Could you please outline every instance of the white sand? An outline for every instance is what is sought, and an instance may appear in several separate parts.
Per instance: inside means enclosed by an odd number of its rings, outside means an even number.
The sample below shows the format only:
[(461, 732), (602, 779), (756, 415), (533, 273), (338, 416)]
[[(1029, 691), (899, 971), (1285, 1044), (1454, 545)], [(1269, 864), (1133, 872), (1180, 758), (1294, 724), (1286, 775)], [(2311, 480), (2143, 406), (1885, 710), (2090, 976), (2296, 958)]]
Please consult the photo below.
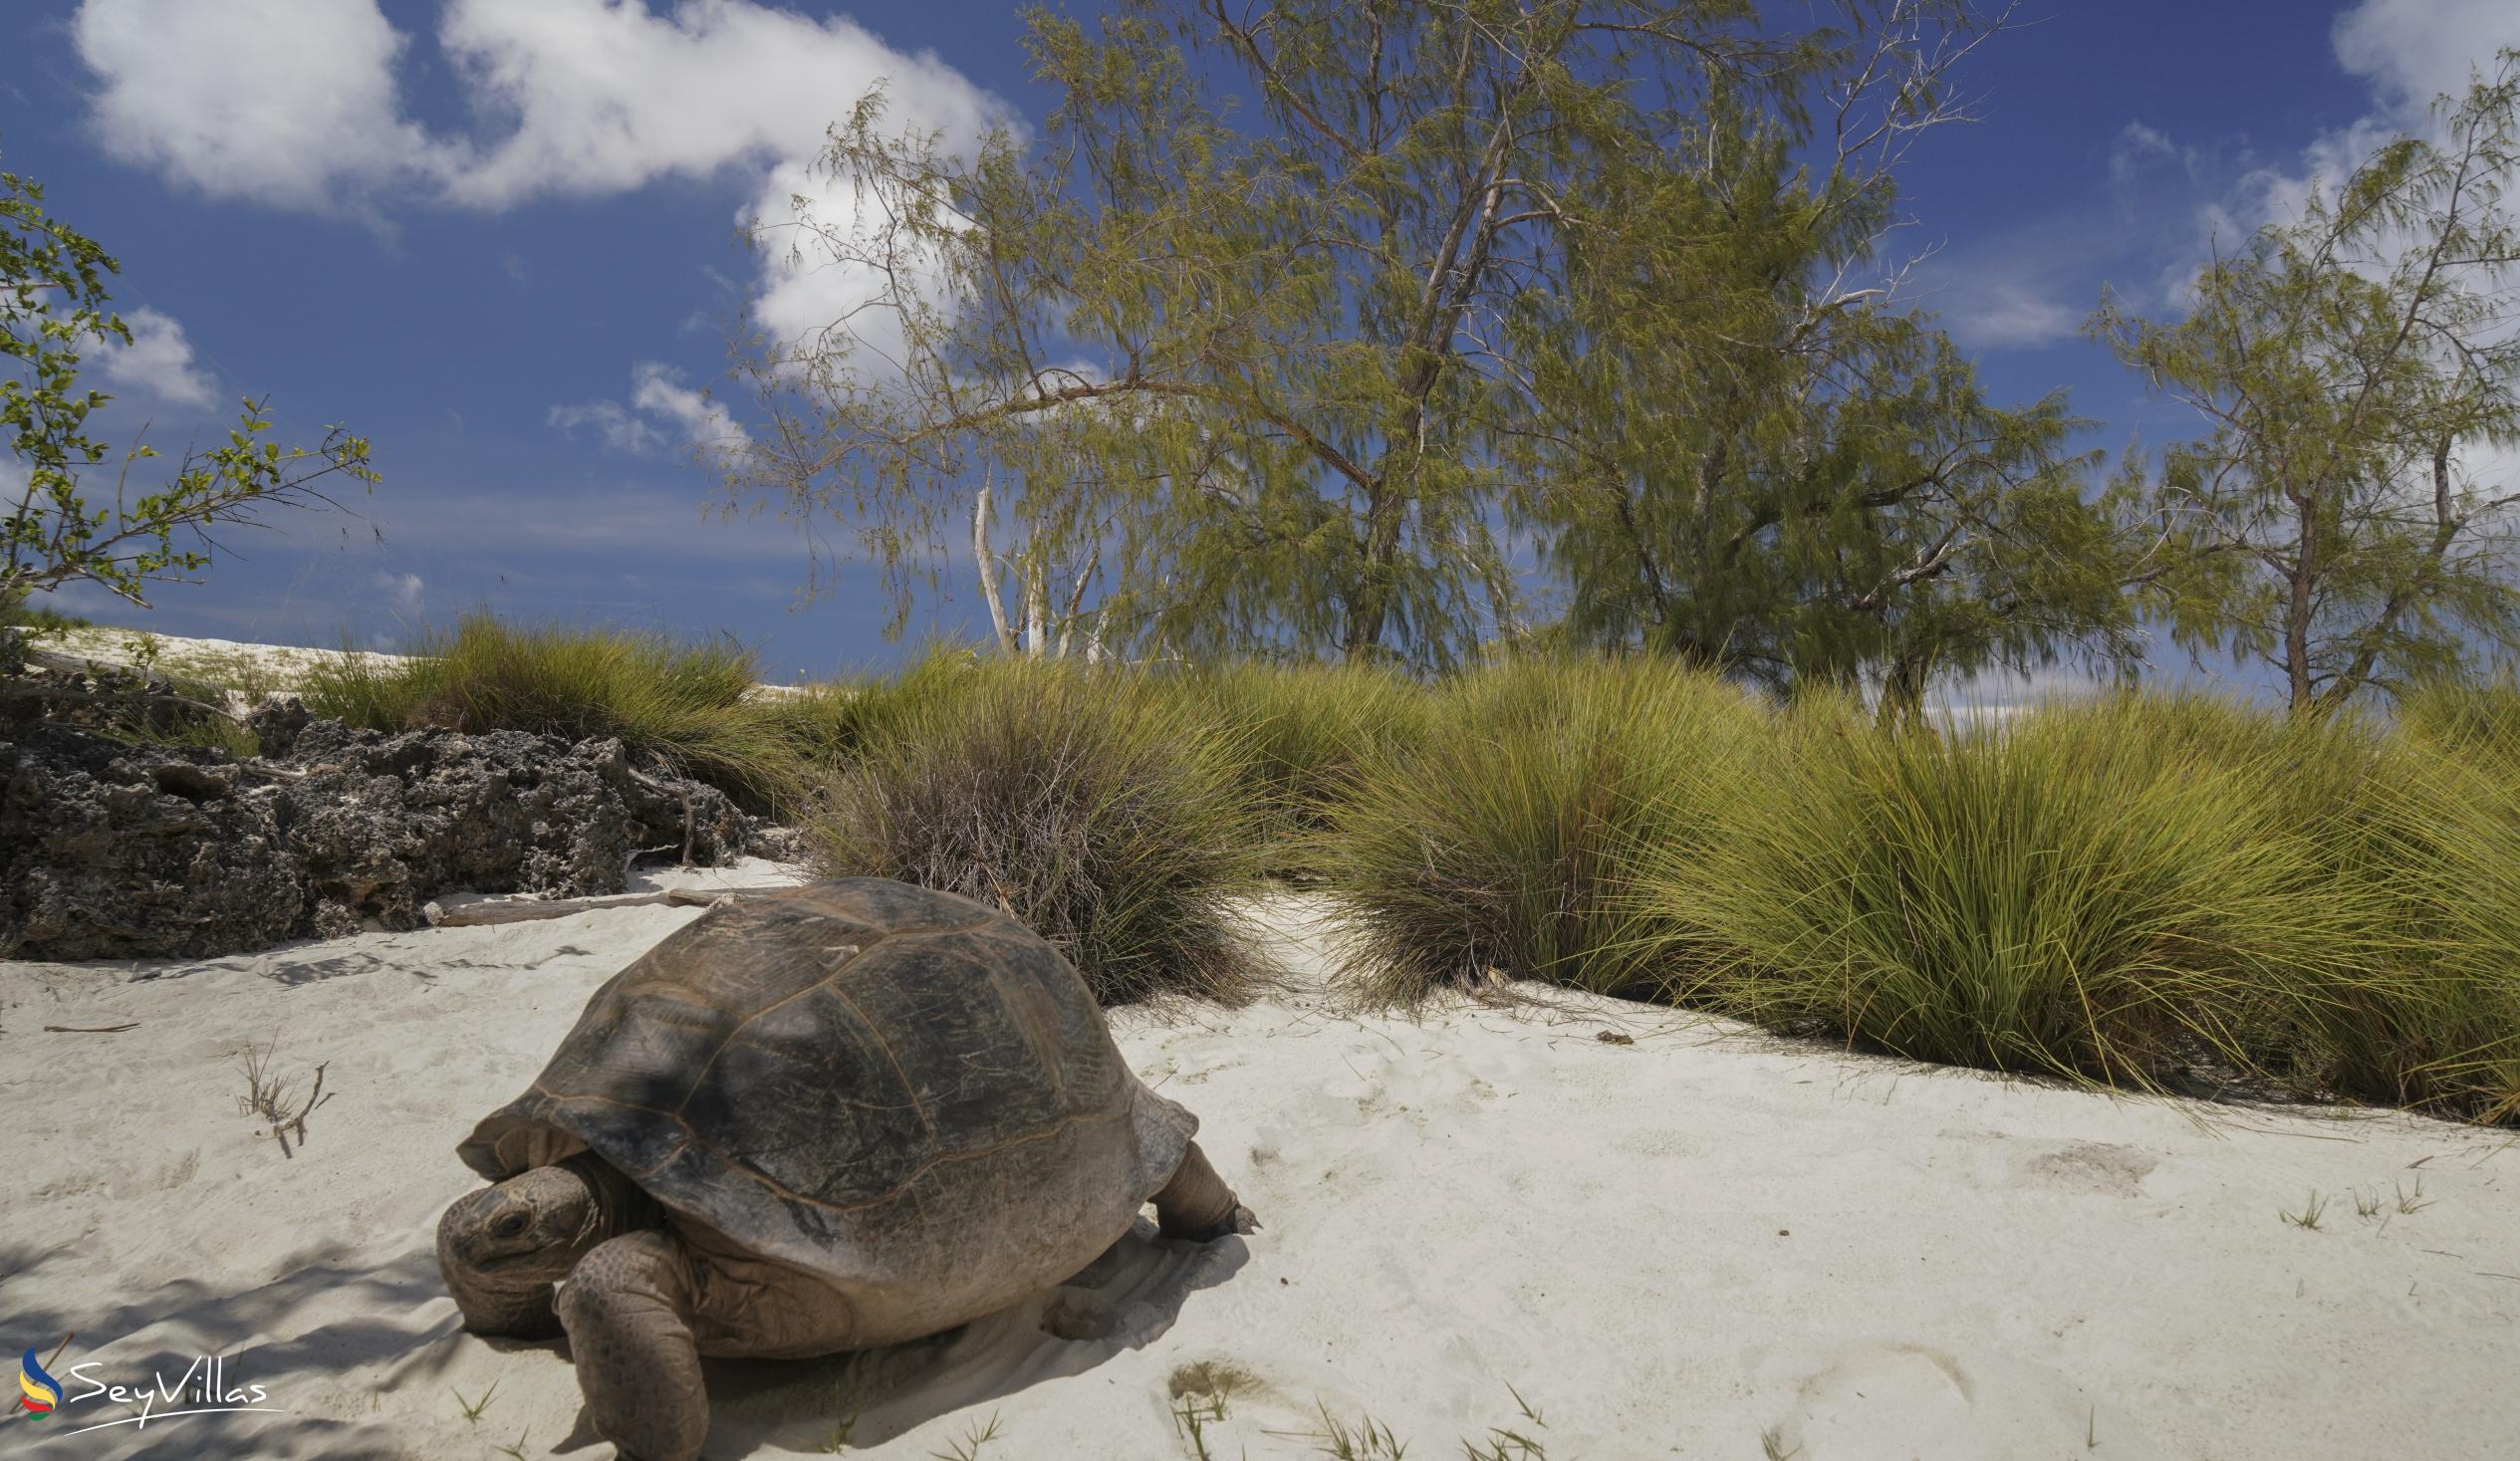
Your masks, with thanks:
[[(2269, 1458), (2511, 1455), (2520, 1431), (2520, 1153), (2504, 1135), (2411, 1118), (2170, 1107), (1851, 1058), (1608, 1001), (1509, 1014), (1468, 1005), (1419, 1020), (1339, 1018), (1318, 996), (1319, 943), (1290, 943), (1295, 991), (1241, 1012), (1119, 1022), (1135, 1068), (1203, 1116), (1205, 1145), (1267, 1225), (1258, 1236), (1195, 1249), (1133, 1236), (1071, 1285), (941, 1339), (830, 1362), (712, 1364), (712, 1459), (823, 1453), (849, 1391), (867, 1397), (849, 1451), (925, 1458), (998, 1420), (981, 1458), (1186, 1457), (1168, 1391), (1186, 1366), (1229, 1366), (1244, 1376), (1207, 1438), (1216, 1457), (1314, 1456), (1320, 1405), (1351, 1425), (1368, 1411), (1426, 1458), (1513, 1423), (1562, 1461), (1667, 1456), (1849, 1458)], [(604, 977), (696, 912), (651, 906), (536, 923), (360, 936), (247, 957), (138, 967), (0, 964), (0, 1081), (15, 1140), (0, 1216), (0, 1337), (11, 1350), (79, 1336), (59, 1364), (131, 1385), (211, 1352), (289, 1413), (180, 1418), (58, 1437), (123, 1412), (102, 1398), (9, 1426), (7, 1445), (64, 1457), (373, 1457), (609, 1456), (581, 1425), (575, 1380), (559, 1344), (495, 1344), (460, 1334), (430, 1254), (435, 1217), (474, 1182), (450, 1150), (472, 1121), (524, 1086)], [(285, 1075), (329, 1063), (306, 1148), (290, 1158), (236, 1106), (240, 1053), (277, 1035)], [(2284, 1222), (2314, 1188), (2327, 1202), (2315, 1232)], [(44, 1033), (133, 1021), (121, 1035)], [(458, 1405), (496, 1387), (474, 1424)], [(1547, 1421), (1522, 1421), (1509, 1384)]]

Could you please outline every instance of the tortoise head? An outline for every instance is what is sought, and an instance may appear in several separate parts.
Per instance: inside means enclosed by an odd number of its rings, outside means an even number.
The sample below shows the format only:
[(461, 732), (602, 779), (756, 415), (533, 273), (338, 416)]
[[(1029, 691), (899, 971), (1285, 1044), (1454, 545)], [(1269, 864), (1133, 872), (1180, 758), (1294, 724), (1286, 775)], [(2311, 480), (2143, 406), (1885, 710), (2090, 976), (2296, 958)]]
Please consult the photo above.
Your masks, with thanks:
[(459, 1199), (442, 1215), (436, 1239), (441, 1272), (469, 1332), (538, 1339), (561, 1332), (553, 1304), (554, 1289), (589, 1251), (611, 1237), (656, 1221), (654, 1205), (630, 1180), (592, 1154), (582, 1154), (555, 1165), (535, 1167)]

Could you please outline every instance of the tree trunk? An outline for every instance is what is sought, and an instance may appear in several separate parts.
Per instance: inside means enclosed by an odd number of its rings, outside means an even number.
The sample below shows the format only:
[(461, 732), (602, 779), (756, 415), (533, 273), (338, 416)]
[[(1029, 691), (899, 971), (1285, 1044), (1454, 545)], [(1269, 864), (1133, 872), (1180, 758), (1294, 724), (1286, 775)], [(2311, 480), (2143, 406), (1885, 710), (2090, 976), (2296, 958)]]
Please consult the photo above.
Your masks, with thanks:
[(993, 495), (993, 474), (984, 474), (983, 482), (975, 494), (973, 517), (974, 561), (996, 637), (1002, 651), (1011, 656), (1019, 650), (1014, 633), (1007, 618), (997, 579), (997, 566), (989, 542), (989, 529)]
[(2300, 532), (2299, 555), (2291, 571), (2284, 628), (2284, 646), (2290, 709), (2297, 713), (2309, 712), (2315, 705), (2309, 657), (2312, 598), (2317, 572), (2318, 524), (2313, 497), (2295, 496)]
[(1366, 533), (1356, 585), (1349, 601), (1348, 620), (1342, 642), (1342, 654), (1350, 660), (1377, 657), (1383, 648), (1391, 596), (1391, 570), (1397, 559), (1402, 503), (1390, 484), (1388, 468), (1369, 500)]
[(1048, 651), (1048, 602), (1045, 567), (1036, 556), (1028, 554), (1023, 570), (1026, 618), (1026, 652), (1036, 658), (1045, 657)]

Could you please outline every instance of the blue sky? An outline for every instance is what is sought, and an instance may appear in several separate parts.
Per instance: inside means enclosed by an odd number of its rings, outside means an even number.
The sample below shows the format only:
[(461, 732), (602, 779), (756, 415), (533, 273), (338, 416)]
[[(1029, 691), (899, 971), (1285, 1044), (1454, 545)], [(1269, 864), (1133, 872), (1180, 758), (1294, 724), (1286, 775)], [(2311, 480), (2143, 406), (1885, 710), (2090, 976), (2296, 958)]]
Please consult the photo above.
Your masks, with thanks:
[[(738, 215), (785, 192), (821, 131), (874, 76), (889, 76), (900, 114), (952, 129), (1042, 115), (1049, 103), (1023, 76), (1012, 7), (969, 3), (795, 5), (393, 0), (90, 0), (0, 11), (0, 166), (43, 180), (54, 212), (103, 242), (125, 266), (114, 295), (144, 347), (109, 364), (117, 420), (170, 451), (217, 430), (238, 394), (269, 392), (287, 440), (342, 419), (374, 438), (384, 483), (350, 516), (306, 515), (235, 543), (202, 586), (165, 586), (144, 617), (84, 593), (70, 607), (166, 632), (318, 643), (389, 641), (403, 626), (481, 604), (515, 615), (622, 622), (758, 641), (773, 671), (819, 673), (893, 660), (874, 573), (843, 563), (833, 593), (799, 608), (807, 561), (798, 531), (775, 521), (704, 522), (715, 481), (683, 448), (723, 425), (701, 393), (725, 368), (723, 323), (767, 266), (738, 245)], [(2520, 5), (2506, 0), (2029, 0), (1963, 76), (1979, 122), (1929, 135), (1904, 171), (1917, 298), (1942, 315), (2001, 399), (2066, 388), (2106, 445), (2181, 426), (2076, 330), (2105, 280), (2157, 310), (2214, 233), (2244, 232), (2373, 137), (2421, 121), (2421, 103), (2499, 45), (2520, 45)], [(966, 633), (980, 619), (976, 593), (957, 585), (952, 600), (911, 626)]]

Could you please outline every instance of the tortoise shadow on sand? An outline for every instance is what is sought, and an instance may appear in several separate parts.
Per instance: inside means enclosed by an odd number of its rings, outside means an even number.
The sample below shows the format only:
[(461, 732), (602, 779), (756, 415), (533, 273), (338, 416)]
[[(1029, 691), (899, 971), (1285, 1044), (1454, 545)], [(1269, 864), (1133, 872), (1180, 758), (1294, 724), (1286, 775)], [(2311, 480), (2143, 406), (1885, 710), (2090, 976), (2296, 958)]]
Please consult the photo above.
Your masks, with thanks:
[(283, 1416), (215, 1416), (90, 1437), (88, 1442), (126, 1461), (193, 1461), (206, 1454), (378, 1458), (405, 1455), (384, 1421), (327, 1416), (300, 1409), (325, 1378), (378, 1365), (381, 1390), (435, 1381), (454, 1356), (458, 1320), (451, 1306), (422, 1325), (416, 1312), (445, 1295), (433, 1253), (423, 1246), (381, 1263), (365, 1262), (348, 1243), (322, 1242), (299, 1249), (277, 1264), (278, 1277), (250, 1288), (232, 1289), (198, 1279), (179, 1279), (115, 1304), (71, 1309), (42, 1302), (43, 1265), (64, 1249), (41, 1253), (15, 1246), (0, 1249), (6, 1332), (13, 1341), (49, 1353), (56, 1340), (75, 1332), (79, 1341), (58, 1367), (66, 1378), (72, 1364), (98, 1363), (97, 1380), (130, 1384), (181, 1383), (204, 1354), (222, 1356), (230, 1383), (266, 1383)]
[[(973, 1408), (984, 1423), (990, 1403), (1044, 1381), (1082, 1374), (1125, 1350), (1153, 1343), (1172, 1327), (1192, 1294), (1227, 1282), (1250, 1258), (1245, 1239), (1230, 1236), (1205, 1244), (1159, 1238), (1154, 1223), (1141, 1216), (1131, 1231), (1084, 1270), (1054, 1288), (943, 1334), (898, 1344), (806, 1360), (708, 1360), (704, 1364), (713, 1417), (706, 1453), (712, 1461), (748, 1455), (767, 1447), (816, 1453), (845, 1433), (849, 1449), (879, 1445), (938, 1417)], [(562, 1452), (602, 1445), (582, 1411), (575, 1432), (553, 1449)]]

